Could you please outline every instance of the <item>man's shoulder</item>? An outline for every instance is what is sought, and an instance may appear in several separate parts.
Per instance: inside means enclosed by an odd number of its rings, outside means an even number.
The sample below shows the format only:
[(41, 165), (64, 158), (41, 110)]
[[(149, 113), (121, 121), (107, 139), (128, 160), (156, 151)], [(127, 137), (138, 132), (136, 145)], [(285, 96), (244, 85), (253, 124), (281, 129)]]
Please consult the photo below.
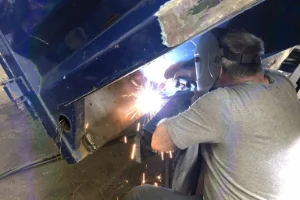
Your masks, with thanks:
[(265, 75), (271, 79), (271, 82), (274, 83), (281, 85), (283, 85), (288, 88), (285, 89), (290, 89), (294, 90), (294, 86), (293, 85), (289, 79), (284, 74), (274, 70), (270, 70), (268, 69), (264, 71)]
[(222, 99), (226, 97), (229, 97), (230, 92), (231, 94), (232, 88), (228, 87), (221, 87), (219, 88), (218, 88), (204, 95), (203, 97), (208, 98)]
[(206, 102), (210, 104), (219, 103), (222, 101), (227, 100), (230, 98), (231, 89), (227, 87), (223, 87), (225, 88), (219, 88), (212, 91), (202, 96), (202, 97), (198, 99), (198, 101), (203, 103)]
[(265, 75), (272, 78), (276, 80), (282, 80), (290, 82), (288, 78), (282, 73), (278, 71), (267, 69), (265, 69), (264, 72)]

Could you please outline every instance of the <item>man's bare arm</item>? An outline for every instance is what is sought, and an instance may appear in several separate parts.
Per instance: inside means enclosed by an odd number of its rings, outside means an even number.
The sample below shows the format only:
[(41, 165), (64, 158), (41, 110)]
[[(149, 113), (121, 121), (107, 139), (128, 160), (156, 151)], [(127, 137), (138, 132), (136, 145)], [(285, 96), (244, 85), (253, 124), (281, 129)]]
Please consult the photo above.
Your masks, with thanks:
[(154, 133), (153, 133), (151, 146), (154, 150), (164, 152), (168, 151), (172, 151), (176, 150), (177, 147), (176, 146), (169, 135), (168, 132), (166, 124), (163, 122), (157, 126), (157, 127)]

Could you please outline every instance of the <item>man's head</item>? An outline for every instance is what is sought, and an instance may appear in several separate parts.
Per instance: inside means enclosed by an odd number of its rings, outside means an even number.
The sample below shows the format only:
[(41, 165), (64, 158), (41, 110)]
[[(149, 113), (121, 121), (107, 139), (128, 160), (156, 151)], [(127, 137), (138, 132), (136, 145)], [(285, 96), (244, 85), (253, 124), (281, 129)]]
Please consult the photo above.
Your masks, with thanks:
[[(243, 59), (239, 62), (232, 58), (235, 56), (244, 55), (244, 57), (258, 56), (260, 62), (260, 57), (264, 52), (264, 45), (261, 39), (249, 33), (240, 31), (238, 32), (228, 31), (225, 29), (214, 29), (218, 30), (212, 34), (211, 32), (202, 36), (195, 52), (195, 64), (193, 61), (185, 63), (178, 63), (172, 66), (166, 71), (165, 76), (167, 78), (172, 78), (180, 76), (184, 76), (189, 78), (193, 81), (196, 81), (201, 88), (199, 89), (207, 92), (215, 82), (215, 86), (229, 86), (248, 81), (260, 81), (260, 79), (264, 77), (262, 65), (258, 62), (253, 62), (246, 59)], [(195, 69), (194, 64), (198, 70), (197, 78)]]
[[(222, 47), (227, 49), (235, 54), (260, 55), (264, 54), (264, 44), (262, 40), (251, 34), (246, 32), (229, 32), (222, 37), (220, 42)], [(222, 62), (222, 66), (223, 72), (227, 74), (233, 78), (241, 78), (249, 76), (253, 76), (257, 74), (262, 72), (262, 68), (261, 64), (252, 63), (250, 64), (242, 64), (227, 59), (223, 56)]]
[[(256, 56), (254, 55), (261, 56), (264, 52), (264, 44), (262, 40), (251, 34), (246, 32), (228, 32), (220, 39), (221, 47), (232, 53), (236, 55), (251, 55)], [(218, 82), (223, 85), (224, 84), (226, 85), (227, 82), (233, 82), (237, 80), (249, 80), (249, 78), (255, 78), (263, 75), (263, 70), (262, 66), (260, 62), (256, 62), (244, 64), (243, 62), (239, 62), (227, 59), (226, 57), (222, 57), (222, 64), (220, 76)]]

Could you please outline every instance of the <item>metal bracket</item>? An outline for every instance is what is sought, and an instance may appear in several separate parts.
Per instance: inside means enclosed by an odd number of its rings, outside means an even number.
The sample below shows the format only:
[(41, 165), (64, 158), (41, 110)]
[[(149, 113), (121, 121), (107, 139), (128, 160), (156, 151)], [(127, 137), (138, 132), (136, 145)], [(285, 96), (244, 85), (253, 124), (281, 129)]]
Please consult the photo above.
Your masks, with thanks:
[(10, 99), (19, 109), (23, 110), (25, 107), (24, 105), (27, 100), (28, 100), (25, 95), (22, 91), (19, 85), (20, 85), (24, 86), (27, 90), (29, 92), (28, 88), (24, 82), (21, 77), (17, 77), (19, 78), (14, 78), (2, 81), (1, 84), (2, 85), (4, 90), (7, 94)]

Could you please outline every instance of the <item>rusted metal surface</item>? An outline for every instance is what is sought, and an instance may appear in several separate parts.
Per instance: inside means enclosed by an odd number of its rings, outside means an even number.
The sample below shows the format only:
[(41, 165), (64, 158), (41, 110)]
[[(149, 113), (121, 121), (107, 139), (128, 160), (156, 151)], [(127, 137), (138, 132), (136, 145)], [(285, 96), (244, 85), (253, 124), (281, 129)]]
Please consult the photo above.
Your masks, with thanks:
[(264, 0), (202, 0), (173, 0), (168, 2), (163, 6), (160, 9), (156, 14), (158, 18), (162, 30), (162, 34), (163, 44), (169, 47), (173, 47), (182, 43), (190, 39), (200, 33), (215, 26), (216, 25), (227, 20), (244, 11), (260, 3)]
[(136, 103), (134, 98), (123, 96), (133, 93), (137, 92), (137, 87), (132, 81), (138, 82), (138, 83), (142, 80), (142, 75), (137, 72), (132, 75), (125, 77), (106, 87), (93, 93), (85, 98), (85, 123), (89, 124), (88, 130), (93, 137), (98, 148), (102, 146), (108, 142), (119, 137), (121, 133), (138, 119), (143, 115), (138, 112), (133, 118), (133, 115), (127, 115)]

